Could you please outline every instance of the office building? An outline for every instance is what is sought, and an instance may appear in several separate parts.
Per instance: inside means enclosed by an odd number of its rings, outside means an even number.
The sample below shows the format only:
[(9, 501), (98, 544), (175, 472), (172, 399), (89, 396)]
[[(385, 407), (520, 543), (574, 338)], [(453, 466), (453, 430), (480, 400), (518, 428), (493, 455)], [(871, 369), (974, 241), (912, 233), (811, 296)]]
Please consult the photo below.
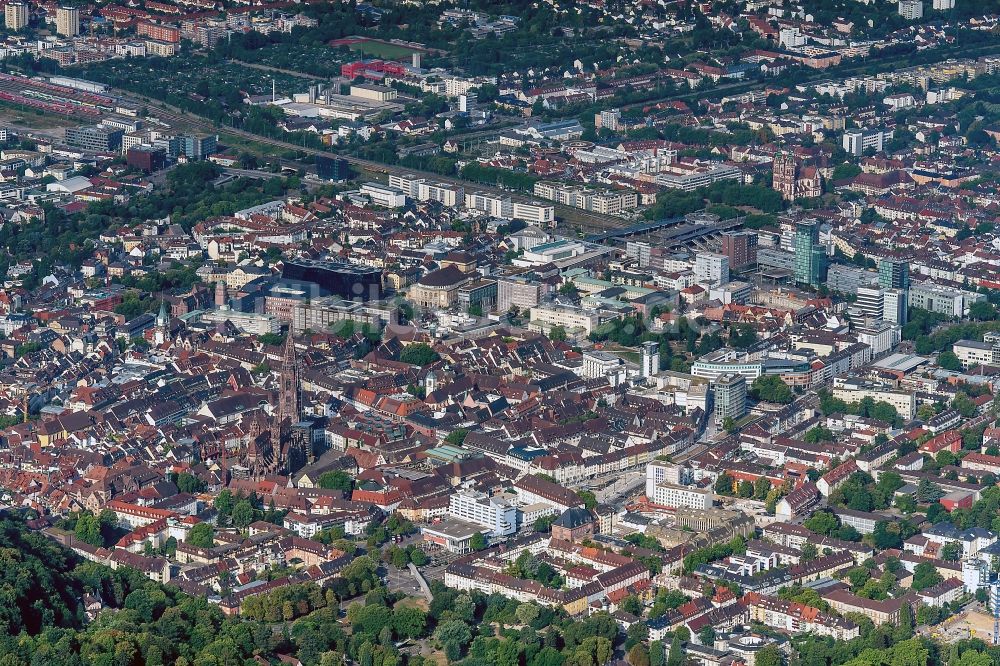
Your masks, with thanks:
[(345, 160), (341, 158), (336, 158), (317, 155), (315, 161), (317, 175), (320, 179), (332, 181), (342, 181), (350, 179), (352, 173), (349, 163)]
[(953, 344), (952, 350), (961, 363), (963, 370), (980, 365), (996, 365), (1000, 360), (1000, 344), (962, 339)]
[(513, 275), (503, 276), (498, 279), (498, 288), (497, 311), (503, 314), (513, 307), (517, 307), (521, 311), (526, 311), (539, 304), (542, 294), (542, 284), (534, 276), (530, 275)]
[(29, 18), (28, 4), (24, 2), (10, 2), (5, 7), (5, 22), (6, 28), (10, 31), (20, 30), (28, 26)]
[(758, 236), (756, 232), (750, 231), (726, 232), (722, 237), (722, 253), (728, 258), (730, 271), (738, 271), (748, 267), (757, 266), (757, 254)]
[(610, 353), (598, 350), (588, 350), (583, 352), (581, 370), (582, 376), (589, 379), (606, 377), (611, 386), (617, 386), (623, 383), (626, 376), (624, 360)]
[(703, 252), (697, 254), (695, 266), (695, 275), (697, 283), (703, 285), (710, 287), (720, 286), (729, 282), (729, 261), (726, 255)]
[(296, 260), (283, 263), (282, 278), (286, 280), (312, 283), (318, 286), (322, 295), (334, 295), (353, 300), (377, 300), (381, 297), (382, 287), (382, 277), (380, 269), (344, 262), (313, 260)]
[(862, 326), (857, 329), (857, 337), (859, 343), (866, 345), (870, 348), (872, 357), (877, 357), (895, 348), (901, 340), (901, 326), (884, 320), (872, 322), (866, 326)]
[(908, 306), (924, 309), (951, 317), (963, 317), (972, 303), (985, 300), (985, 295), (952, 288), (928, 282), (912, 285), (908, 291)]
[(647, 242), (640, 241), (626, 240), (626, 257), (637, 260), (640, 268), (644, 268), (649, 266), (651, 261), (653, 245)]
[(183, 155), (191, 160), (202, 160), (206, 158), (217, 151), (217, 135), (201, 135), (199, 136), (181, 136), (177, 137), (177, 148), (178, 154)]
[(71, 127), (66, 129), (65, 136), (65, 143), (72, 147), (94, 152), (111, 152), (116, 151), (120, 148), (124, 132), (122, 130), (109, 128), (102, 125), (91, 126)]
[(166, 161), (166, 155), (164, 149), (148, 146), (139, 145), (128, 149), (126, 152), (126, 163), (130, 166), (137, 168), (147, 173), (150, 173), (164, 168)]
[(730, 281), (732, 282), (716, 287), (709, 288), (709, 300), (719, 300), (724, 305), (735, 303), (738, 304), (744, 304), (748, 303), (753, 291), (753, 285), (747, 282), (739, 281)]
[(852, 155), (860, 157), (870, 150), (876, 153), (881, 152), (884, 148), (884, 144), (894, 136), (891, 130), (883, 131), (879, 129), (852, 129), (845, 132), (843, 136), (843, 147), (845, 151)]
[(865, 317), (877, 320), (883, 318), (883, 301), (884, 295), (882, 289), (874, 287), (859, 287), (856, 291), (856, 300), (854, 304), (854, 309), (858, 311)]
[(746, 413), (746, 400), (747, 392), (746, 379), (742, 374), (731, 373), (722, 375), (716, 379), (714, 386), (715, 400), (714, 413), (716, 422), (721, 425), (728, 418), (738, 422)]
[(61, 36), (70, 37), (79, 35), (80, 31), (80, 26), (79, 9), (75, 7), (59, 7), (56, 11), (56, 22), (57, 34)]
[(357, 325), (367, 324), (379, 331), (387, 324), (396, 324), (398, 317), (398, 308), (387, 301), (373, 301), (361, 302), (344, 299), (338, 296), (304, 298), (291, 305), (291, 318), (292, 330), (297, 334), (301, 334), (305, 331), (326, 331), (344, 321), (350, 321)]
[(278, 334), (281, 329), (281, 322), (275, 315), (264, 313), (234, 311), (226, 307), (218, 309), (206, 310), (201, 314), (201, 321), (210, 324), (222, 324), (228, 322), (239, 331), (253, 335)]
[(916, 20), (922, 18), (923, 14), (923, 0), (899, 0), (898, 5), (898, 14), (906, 20)]
[(881, 258), (878, 264), (878, 276), (879, 286), (885, 289), (899, 289), (906, 290), (909, 286), (909, 264), (905, 261), (893, 259)]
[(449, 514), (456, 518), (482, 526), (487, 529), (492, 537), (503, 537), (514, 533), (517, 528), (517, 508), (512, 504), (498, 497), (492, 497), (484, 493), (468, 490), (462, 490), (451, 495), (449, 505)]
[(464, 188), (462, 187), (446, 183), (434, 182), (420, 182), (417, 186), (417, 194), (415, 198), (421, 201), (436, 201), (441, 203), (445, 206), (452, 207), (460, 206), (464, 201)]
[(819, 222), (813, 219), (797, 222), (795, 229), (794, 244), (795, 263), (794, 268), (794, 278), (797, 283), (818, 287), (826, 281), (826, 250), (819, 243)]
[(870, 271), (854, 266), (843, 264), (833, 264), (828, 267), (827, 282), (827, 287), (830, 291), (845, 294), (854, 294), (859, 287), (872, 285), (877, 283), (876, 274)]
[(457, 110), (461, 113), (470, 113), (475, 110), (476, 111), (478, 98), (477, 94), (473, 92), (469, 92), (458, 96)]

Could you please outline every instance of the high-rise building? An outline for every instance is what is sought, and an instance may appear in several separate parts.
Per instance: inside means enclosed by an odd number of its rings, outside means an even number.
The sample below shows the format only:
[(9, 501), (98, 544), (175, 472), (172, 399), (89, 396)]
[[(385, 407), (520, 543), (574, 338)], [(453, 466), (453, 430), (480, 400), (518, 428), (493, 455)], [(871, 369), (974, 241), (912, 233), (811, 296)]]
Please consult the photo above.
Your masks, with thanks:
[(710, 287), (720, 286), (729, 282), (729, 261), (727, 256), (720, 254), (701, 252), (696, 256), (695, 271), (695, 277), (698, 284), (706, 285)]
[(909, 285), (909, 266), (907, 262), (894, 259), (883, 258), (879, 260), (878, 269), (878, 276), (879, 286), (885, 289), (908, 289)]
[(722, 252), (728, 259), (730, 271), (737, 271), (757, 264), (757, 254), (758, 236), (756, 232), (751, 231), (728, 232), (722, 235)]
[(932, 4), (932, 8), (937, 11), (946, 11), (954, 9), (956, 4), (955, 0), (933, 0)]
[(899, 0), (898, 5), (898, 14), (906, 20), (916, 20), (923, 17), (923, 0)]
[(794, 278), (797, 283), (818, 287), (825, 282), (826, 274), (826, 254), (825, 249), (819, 242), (819, 222), (813, 218), (796, 223), (794, 242), (795, 265)]
[(714, 384), (715, 399), (714, 404), (714, 415), (717, 423), (721, 424), (728, 418), (737, 421), (746, 414), (746, 398), (747, 394), (746, 379), (742, 374), (730, 373), (721, 375)]
[(643, 343), (642, 356), (641, 376), (647, 378), (652, 376), (659, 372), (659, 366), (660, 356), (658, 343), (654, 341), (648, 341)]
[(882, 289), (874, 287), (859, 287), (856, 291), (856, 300), (854, 304), (854, 308), (870, 319), (878, 320), (883, 318), (883, 304), (884, 294)]
[(317, 155), (315, 159), (315, 163), (317, 171), (317, 175), (320, 179), (334, 181), (341, 181), (349, 179), (352, 174), (349, 163), (345, 159)]
[(79, 9), (75, 7), (59, 7), (56, 11), (56, 22), (57, 34), (68, 37), (77, 36), (80, 32), (80, 24)]
[(7, 29), (11, 31), (19, 30), (28, 26), (29, 20), (28, 4), (24, 2), (10, 2), (5, 7), (5, 24)]
[(908, 320), (907, 302), (908, 298), (906, 289), (885, 289), (883, 292), (883, 311), (882, 318), (886, 321), (902, 326), (906, 324)]

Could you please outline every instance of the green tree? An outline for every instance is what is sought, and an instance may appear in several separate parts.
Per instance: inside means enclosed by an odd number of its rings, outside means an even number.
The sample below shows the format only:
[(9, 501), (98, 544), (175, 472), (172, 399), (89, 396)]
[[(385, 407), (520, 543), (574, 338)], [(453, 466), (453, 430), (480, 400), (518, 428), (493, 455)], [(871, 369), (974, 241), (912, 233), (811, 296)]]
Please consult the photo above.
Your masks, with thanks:
[(912, 589), (919, 591), (926, 589), (942, 582), (943, 579), (932, 562), (921, 562), (915, 567), (911, 585)]
[(400, 354), (400, 361), (411, 365), (422, 366), (426, 366), (439, 360), (440, 356), (428, 345), (424, 343), (417, 343), (406, 346)]
[(232, 512), (232, 517), (233, 525), (239, 529), (246, 529), (256, 518), (256, 512), (249, 500), (243, 499), (236, 503)]
[(435, 632), (434, 637), (443, 648), (447, 657), (451, 661), (458, 661), (461, 657), (463, 648), (472, 640), (472, 634), (470, 628), (466, 623), (459, 620), (450, 620), (440, 623)]
[(395, 608), (392, 612), (392, 627), (397, 636), (414, 639), (418, 638), (424, 635), (427, 623), (426, 614), (418, 608), (412, 606), (400, 605)]
[(794, 397), (790, 388), (778, 375), (763, 375), (752, 382), (750, 393), (756, 399), (761, 401), (785, 404), (791, 403)]
[(782, 653), (775, 644), (772, 643), (767, 645), (756, 654), (755, 661), (755, 666), (782, 666)]
[(955, 353), (951, 351), (943, 351), (937, 355), (937, 364), (943, 369), (951, 371), (962, 371), (962, 366), (961, 362)]
[(479, 551), (485, 549), (487, 544), (485, 536), (480, 532), (476, 532), (472, 537), (470, 541), (470, 546), (473, 551)]
[(685, 661), (685, 654), (683, 651), (679, 632), (675, 631), (671, 643), (667, 659), (667, 666), (682, 666)]
[(80, 540), (90, 545), (101, 547), (105, 546), (98, 519), (94, 515), (88, 512), (83, 512), (77, 519), (75, 530), (75, 537)]
[(444, 440), (445, 443), (460, 446), (462, 445), (469, 431), (466, 429), (459, 428), (448, 434)]
[(655, 640), (650, 642), (649, 649), (649, 656), (650, 666), (666, 666), (666, 656), (664, 646), (662, 640)]
[(831, 430), (821, 425), (817, 425), (806, 432), (804, 438), (807, 443), (817, 443), (823, 441), (834, 441), (836, 437), (835, 433)]
[(353, 491), (353, 479), (345, 472), (341, 470), (336, 470), (322, 473), (317, 481), (317, 485), (321, 488), (326, 489), (341, 490), (347, 492)]
[(978, 412), (975, 404), (966, 393), (960, 391), (956, 395), (951, 404), (952, 408), (959, 412), (960, 415), (966, 418), (969, 418), (973, 416)]
[(626, 655), (626, 659), (631, 666), (650, 666), (650, 657), (648, 649), (641, 643), (637, 643), (628, 650)]
[(190, 545), (201, 548), (212, 548), (214, 545), (214, 530), (210, 523), (202, 522), (193, 526), (189, 532), (186, 540)]
[(803, 526), (813, 532), (818, 534), (829, 535), (833, 534), (840, 526), (839, 520), (832, 512), (826, 511), (818, 511), (803, 522)]
[(206, 486), (200, 479), (187, 472), (182, 472), (177, 477), (176, 484), (180, 492), (192, 494), (203, 492)]

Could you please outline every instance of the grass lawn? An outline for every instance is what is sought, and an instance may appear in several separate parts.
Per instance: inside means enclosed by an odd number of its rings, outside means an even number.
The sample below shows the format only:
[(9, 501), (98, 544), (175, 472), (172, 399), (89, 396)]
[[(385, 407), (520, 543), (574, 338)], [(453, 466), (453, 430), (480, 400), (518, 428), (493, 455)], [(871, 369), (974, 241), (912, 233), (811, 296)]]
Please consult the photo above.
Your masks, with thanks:
[(401, 607), (414, 607), (426, 612), (429, 610), (429, 605), (426, 600), (422, 597), (407, 596), (397, 602), (394, 606), (394, 608)]

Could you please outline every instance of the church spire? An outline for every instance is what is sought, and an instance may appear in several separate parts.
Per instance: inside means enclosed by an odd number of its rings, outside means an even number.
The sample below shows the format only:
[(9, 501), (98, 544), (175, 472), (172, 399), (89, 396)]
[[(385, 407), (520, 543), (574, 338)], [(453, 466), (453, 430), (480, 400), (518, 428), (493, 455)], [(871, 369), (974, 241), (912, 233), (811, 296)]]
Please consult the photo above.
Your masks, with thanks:
[(301, 411), (299, 393), (299, 383), (297, 362), (294, 341), (290, 330), (286, 338), (280, 375), (279, 420), (289, 419), (292, 424), (299, 422), (301, 416)]

